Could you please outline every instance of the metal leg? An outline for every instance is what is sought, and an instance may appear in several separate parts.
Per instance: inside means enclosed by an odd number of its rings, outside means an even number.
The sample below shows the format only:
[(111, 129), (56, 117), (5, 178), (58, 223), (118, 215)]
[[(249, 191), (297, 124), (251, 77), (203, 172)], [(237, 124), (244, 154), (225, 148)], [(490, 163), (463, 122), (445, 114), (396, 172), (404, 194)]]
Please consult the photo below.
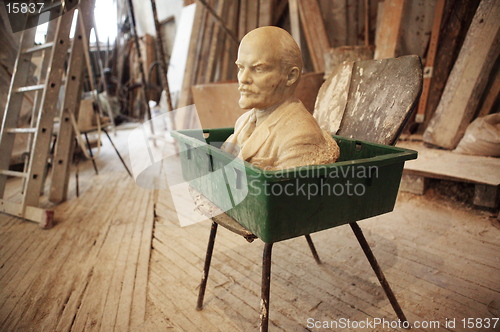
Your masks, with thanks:
[(261, 321), (260, 332), (268, 332), (269, 311), (270, 291), (271, 265), (271, 261), (272, 249), (273, 243), (266, 243), (264, 248), (263, 255), (262, 279), (261, 290), (261, 313), (260, 315)]
[(93, 166), (95, 170), (96, 175), (98, 175), (98, 171), (95, 160), (93, 158), (92, 147), (91, 149), (90, 141), (89, 141), (87, 133), (84, 133), (84, 134), (86, 141), (89, 152), (93, 165)]
[(198, 298), (196, 310), (202, 310), (204, 296), (208, 279), (209, 272), (211, 261), (217, 230), (218, 224), (215, 222), (213, 222), (211, 228), (207, 249), (204, 267), (202, 279), (200, 285)]
[(387, 281), (366, 240), (360, 228), (355, 221), (350, 225), (368, 260), (377, 277), (389, 300), (399, 319), (403, 322), (408, 322), (398, 302)]
[(317, 264), (322, 264), (322, 263), (318, 255), (315, 247), (309, 234), (308, 233), (305, 237), (307, 241), (313, 256)]
[(107, 131), (106, 132), (105, 128), (102, 128), (102, 129), (105, 133), (112, 145), (119, 158), (124, 166), (130, 177), (131, 176), (132, 178), (132, 175), (126, 164), (120, 154), (113, 142)]

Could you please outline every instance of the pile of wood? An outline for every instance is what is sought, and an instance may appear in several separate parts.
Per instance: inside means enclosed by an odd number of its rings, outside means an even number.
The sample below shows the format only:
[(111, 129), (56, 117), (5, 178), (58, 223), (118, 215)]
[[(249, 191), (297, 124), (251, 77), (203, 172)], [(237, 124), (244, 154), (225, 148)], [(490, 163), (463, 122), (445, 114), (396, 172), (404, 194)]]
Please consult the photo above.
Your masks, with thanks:
[[(251, 30), (260, 26), (274, 25), (283, 27), (289, 31), (302, 49), (305, 62), (305, 72), (325, 72), (325, 55), (330, 49), (332, 42), (327, 33), (331, 24), (326, 26), (323, 8), (331, 8), (332, 1), (304, 0), (242, 0), (238, 1), (220, 0), (198, 0), (195, 15), (184, 79), (178, 102), (176, 107), (183, 107), (193, 103), (191, 89), (193, 85), (236, 80), (235, 62), (237, 55), (237, 48), (242, 37)], [(353, 1), (353, 6), (356, 10), (351, 13), (352, 17), (362, 16), (361, 22), (365, 23), (366, 9), (365, 3), (369, 1)], [(339, 17), (343, 18), (344, 23), (347, 22), (347, 9), (344, 5), (343, 11), (336, 9)], [(354, 25), (365, 33), (365, 25)], [(364, 41), (366, 37), (362, 35), (355, 42)], [(348, 36), (348, 28), (343, 28), (344, 36)]]
[(407, 127), (407, 133), (418, 134), (429, 144), (450, 149), (454, 148), (468, 125), (474, 118), (498, 111), (500, 86), (498, 32), (499, 3), (493, 0), (474, 0), (463, 2), (448, 0), (355, 0), (351, 1), (337, 0), (184, 0), (184, 6), (195, 4), (194, 17), (189, 38), (187, 56), (179, 90), (175, 92), (174, 107), (178, 108), (193, 104), (192, 87), (210, 83), (236, 81), (236, 59), (239, 42), (246, 33), (259, 26), (276, 25), (289, 31), (302, 49), (305, 72), (329, 73), (335, 66), (345, 60), (379, 59), (415, 54), (421, 57), (424, 71), (424, 86), (419, 107)]
[(498, 97), (500, 90), (500, 75), (499, 68), (500, 40), (500, 2), (492, 0), (482, 0), (478, 6), (450, 74), (434, 114), (423, 136), (425, 142), (430, 144), (449, 149), (454, 149), (458, 144), (463, 136), (468, 125), (477, 116), (484, 116), (492, 112), (499, 112)]

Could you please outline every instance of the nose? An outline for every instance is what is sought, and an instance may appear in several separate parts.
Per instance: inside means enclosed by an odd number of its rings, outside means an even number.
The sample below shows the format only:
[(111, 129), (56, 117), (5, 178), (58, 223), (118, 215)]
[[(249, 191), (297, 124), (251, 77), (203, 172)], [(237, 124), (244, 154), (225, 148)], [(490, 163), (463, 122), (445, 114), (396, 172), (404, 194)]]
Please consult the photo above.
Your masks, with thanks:
[(244, 68), (238, 72), (238, 77), (239, 83), (244, 84), (250, 84), (252, 83), (252, 79), (250, 73), (250, 69), (248, 68)]

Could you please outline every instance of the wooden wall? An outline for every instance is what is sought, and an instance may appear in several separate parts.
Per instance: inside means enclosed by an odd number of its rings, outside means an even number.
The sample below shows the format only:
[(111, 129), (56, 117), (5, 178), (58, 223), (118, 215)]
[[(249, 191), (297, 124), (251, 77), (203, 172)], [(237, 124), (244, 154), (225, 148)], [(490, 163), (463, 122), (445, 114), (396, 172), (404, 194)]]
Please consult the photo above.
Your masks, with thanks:
[[(491, 65), (477, 77), (480, 89), (475, 92), (476, 102), (466, 107), (474, 107), (455, 132), (460, 136), (467, 124), (477, 116), (498, 111), (499, 78), (496, 45), (498, 38), (487, 41), (476, 36), (470, 28), (477, 8), (482, 6), (493, 12), (500, 4), (492, 0), (282, 0), (237, 1), (218, 0), (183, 1), (185, 5), (196, 3), (196, 10), (190, 40), (182, 87), (178, 95), (177, 107), (193, 104), (191, 87), (195, 85), (237, 80), (234, 65), (239, 40), (251, 29), (265, 25), (276, 25), (287, 29), (297, 41), (302, 49), (306, 72), (328, 72), (340, 61), (351, 58), (357, 59), (397, 57), (402, 55), (415, 54), (421, 57), (426, 81), (417, 116), (412, 119), (407, 128), (408, 133), (424, 134), (434, 118), (446, 86), (453, 87), (453, 80), (463, 80), (464, 77), (453, 76), (449, 79), (460, 53), (471, 52), (463, 47), (488, 48)], [(429, 143), (450, 149), (454, 149), (454, 144), (444, 144), (426, 139)], [(496, 36), (494, 23), (486, 22), (490, 27), (489, 32)], [(477, 40), (464, 45), (467, 37)], [(446, 116), (443, 121), (447, 123)], [(220, 18), (215, 18), (214, 13)]]

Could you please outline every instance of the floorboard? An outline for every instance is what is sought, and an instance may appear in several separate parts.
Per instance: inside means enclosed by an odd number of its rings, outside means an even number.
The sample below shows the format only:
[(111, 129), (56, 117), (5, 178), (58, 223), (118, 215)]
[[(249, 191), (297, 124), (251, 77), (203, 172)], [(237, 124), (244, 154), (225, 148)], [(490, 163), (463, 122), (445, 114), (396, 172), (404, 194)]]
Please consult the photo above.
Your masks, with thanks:
[[(126, 172), (108, 141), (104, 137), (102, 151), (97, 160), (99, 175), (95, 174), (90, 160), (83, 160), (78, 164), (80, 195), (76, 197), (75, 176), (71, 176), (68, 200), (55, 207), (56, 226), (45, 231), (36, 224), (0, 213), (0, 331), (246, 331), (258, 331), (263, 242), (258, 240), (251, 243), (219, 226), (203, 309), (195, 310), (211, 222), (207, 220), (181, 228), (164, 173), (149, 182), (157, 187), (141, 188)], [(394, 212), (358, 222), (407, 317), (413, 323), (438, 321), (442, 331), (463, 331), (462, 318), (495, 318), (499, 316), (500, 296), (500, 226), (495, 213), (454, 201), (430, 190), (423, 197), (400, 192)], [(274, 244), (271, 282), (270, 331), (311, 331), (334, 330), (359, 331), (356, 327), (336, 328), (330, 324), (345, 322), (374, 322), (378, 319), (390, 322), (398, 320), (349, 226), (340, 227), (311, 234), (323, 264), (317, 265), (303, 236)], [(142, 148), (138, 142), (128, 142), (130, 130), (120, 130), (112, 137), (127, 163), (131, 164), (129, 153)], [(175, 160), (172, 144), (160, 145), (154, 148)], [(13, 180), (8, 182), (8, 195), (16, 199), (15, 188), (18, 183)], [(404, 329), (376, 326), (365, 331), (404, 331)], [(427, 325), (412, 329), (416, 331), (436, 331), (435, 326)], [(456, 327), (444, 327), (447, 319), (456, 319)], [(475, 327), (469, 331), (492, 331)], [(324, 323), (333, 328), (320, 328)], [(171, 172), (180, 179), (180, 172)]]

